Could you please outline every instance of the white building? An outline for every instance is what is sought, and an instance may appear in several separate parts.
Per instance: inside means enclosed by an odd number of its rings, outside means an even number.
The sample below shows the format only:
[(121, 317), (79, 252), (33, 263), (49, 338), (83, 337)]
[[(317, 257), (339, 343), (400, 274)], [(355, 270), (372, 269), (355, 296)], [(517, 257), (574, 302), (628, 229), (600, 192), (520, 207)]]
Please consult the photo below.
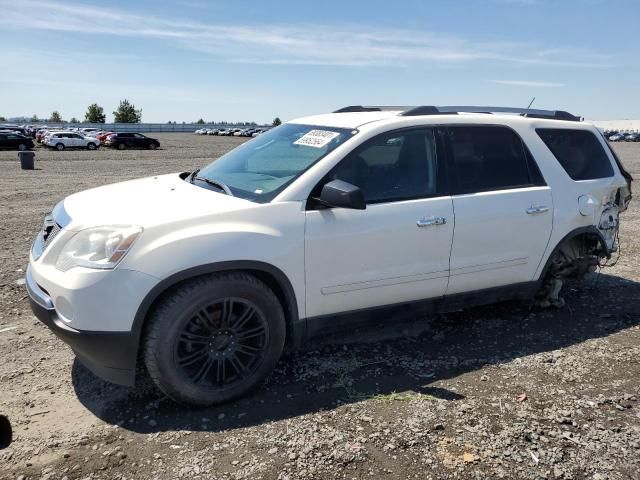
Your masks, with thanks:
[(606, 131), (613, 130), (617, 131), (632, 132), (640, 132), (640, 120), (636, 119), (636, 120), (627, 119), (625, 120), (588, 120), (600, 129)]

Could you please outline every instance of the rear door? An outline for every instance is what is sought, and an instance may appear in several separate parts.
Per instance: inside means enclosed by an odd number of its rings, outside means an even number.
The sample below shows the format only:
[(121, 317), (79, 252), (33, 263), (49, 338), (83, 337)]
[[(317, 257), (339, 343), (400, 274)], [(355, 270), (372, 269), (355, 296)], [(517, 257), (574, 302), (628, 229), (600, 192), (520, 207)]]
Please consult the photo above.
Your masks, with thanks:
[(447, 283), (450, 250), (454, 223), (451, 197), (447, 190), (444, 164), (438, 159), (434, 131), (429, 128), (418, 128), (384, 134), (370, 140), (343, 159), (317, 186), (311, 196), (316, 198), (325, 182), (339, 179), (360, 187), (367, 203), (365, 211), (342, 208), (322, 208), (310, 201), (306, 214), (305, 241), (305, 261), (307, 304), (307, 316), (312, 317), (443, 296)]
[(446, 129), (449, 149), (449, 171), (451, 175), (455, 224), (451, 255), (450, 274), (447, 295), (521, 283), (532, 281), (551, 234), (553, 214), (553, 201), (550, 188), (546, 184), (531, 154), (516, 132), (505, 126), (454, 126)]

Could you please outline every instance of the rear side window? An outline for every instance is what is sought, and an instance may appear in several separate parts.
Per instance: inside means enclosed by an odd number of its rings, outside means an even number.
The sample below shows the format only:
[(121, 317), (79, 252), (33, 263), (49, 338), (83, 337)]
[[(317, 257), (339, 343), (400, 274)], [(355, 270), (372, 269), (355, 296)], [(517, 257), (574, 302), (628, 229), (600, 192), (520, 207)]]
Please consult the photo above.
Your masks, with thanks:
[(515, 132), (508, 128), (499, 126), (462, 126), (448, 128), (453, 172), (457, 185), (454, 193), (461, 194), (516, 188), (521, 188), (545, 184), (535, 162), (520, 138)]
[(591, 132), (586, 130), (558, 129), (537, 129), (536, 132), (550, 150), (567, 173), (574, 180), (587, 180), (612, 177), (614, 173), (609, 159), (605, 151), (595, 135)]

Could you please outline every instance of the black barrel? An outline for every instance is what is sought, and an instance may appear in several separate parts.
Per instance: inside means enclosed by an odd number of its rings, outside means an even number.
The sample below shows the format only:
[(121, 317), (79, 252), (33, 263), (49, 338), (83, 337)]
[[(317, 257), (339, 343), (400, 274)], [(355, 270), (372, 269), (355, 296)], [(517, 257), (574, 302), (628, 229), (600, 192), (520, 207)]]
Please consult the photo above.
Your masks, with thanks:
[(34, 166), (35, 152), (29, 151), (22, 151), (18, 152), (18, 154), (20, 160), (22, 170), (33, 170)]

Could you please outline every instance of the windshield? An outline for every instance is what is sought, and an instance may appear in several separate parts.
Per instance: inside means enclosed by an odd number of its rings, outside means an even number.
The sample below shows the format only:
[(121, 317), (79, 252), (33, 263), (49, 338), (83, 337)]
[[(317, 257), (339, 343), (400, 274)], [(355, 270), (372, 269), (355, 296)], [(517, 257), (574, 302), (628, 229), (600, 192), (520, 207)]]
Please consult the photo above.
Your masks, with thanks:
[[(226, 185), (234, 196), (262, 203), (270, 201), (298, 176), (338, 146), (350, 138), (357, 131), (349, 129), (292, 124), (284, 124), (260, 135), (232, 150), (198, 172), (196, 179), (204, 179)], [(206, 186), (206, 182), (202, 182), (201, 186)]]

